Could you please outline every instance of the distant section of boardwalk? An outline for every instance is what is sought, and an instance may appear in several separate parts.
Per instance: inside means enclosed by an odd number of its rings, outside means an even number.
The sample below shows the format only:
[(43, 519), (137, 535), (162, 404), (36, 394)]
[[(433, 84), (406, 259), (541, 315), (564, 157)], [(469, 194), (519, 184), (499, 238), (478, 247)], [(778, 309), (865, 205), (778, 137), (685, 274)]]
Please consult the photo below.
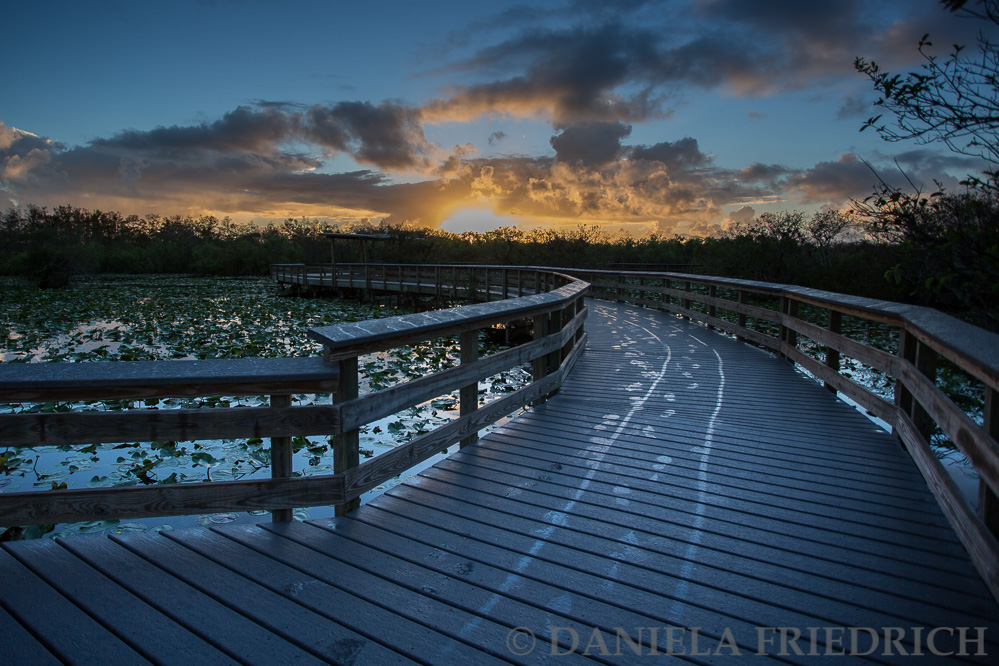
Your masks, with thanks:
[(795, 663), (842, 662), (842, 651), (857, 650), (872, 662), (907, 662), (914, 651), (939, 664), (937, 653), (969, 652), (951, 659), (994, 664), (999, 651), (999, 611), (909, 457), (895, 439), (787, 363), (755, 348), (656, 311), (591, 301), (588, 347), (557, 396), (346, 517), (303, 523), (224, 527), (106, 538), (86, 537), (5, 544), (0, 552), (0, 627), (4, 663), (262, 663), (432, 664), (663, 663), (675, 660), (705, 663), (771, 659)]

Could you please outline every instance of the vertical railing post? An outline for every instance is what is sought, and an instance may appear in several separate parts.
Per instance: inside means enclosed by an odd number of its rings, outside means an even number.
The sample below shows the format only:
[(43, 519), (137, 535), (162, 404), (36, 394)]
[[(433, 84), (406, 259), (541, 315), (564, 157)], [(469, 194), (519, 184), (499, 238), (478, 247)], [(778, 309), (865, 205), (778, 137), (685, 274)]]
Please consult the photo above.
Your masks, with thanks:
[[(780, 304), (781, 314), (779, 326), (779, 339), (783, 345), (790, 347), (797, 347), (797, 333), (786, 324), (785, 317), (792, 317), (797, 318), (798, 312), (798, 301), (786, 295), (781, 295), (780, 300)], [(793, 359), (782, 351), (780, 355), (793, 364)]]
[[(825, 365), (834, 371), (838, 373), (840, 368), (840, 351), (826, 344), (825, 351)], [(832, 333), (841, 334), (842, 322), (842, 313), (838, 311), (830, 309), (828, 319), (828, 330)], [(836, 393), (837, 391), (836, 387), (828, 381), (824, 381), (824, 387), (831, 392)]]
[(624, 276), (618, 273), (617, 277), (616, 298), (616, 302), (624, 302), (624, 291), (623, 287), (624, 283)]
[[(293, 451), (291, 437), (270, 437), (271, 469), (271, 477), (274, 479), (291, 478), (293, 470)], [(285, 408), (291, 406), (292, 396), (287, 394), (276, 394), (270, 396), (270, 407), (275, 408)], [(272, 522), (290, 522), (293, 517), (293, 509), (289, 508), (271, 510)]]
[[(916, 336), (903, 328), (900, 332), (898, 355), (915, 366), (918, 372), (927, 377), (931, 383), (936, 384), (936, 353), (930, 348), (920, 342)], [(929, 443), (933, 432), (933, 423), (928, 414), (904, 385), (903, 381), (899, 377), (896, 381), (895, 394), (895, 404), (910, 417), (916, 427), (917, 432)]]
[[(690, 311), (692, 303), (691, 299), (687, 298), (682, 298), (682, 307)], [(686, 292), (691, 292), (691, 282), (685, 280), (683, 290)], [(692, 317), (688, 315), (683, 315), (684, 318), (688, 320), (692, 320)]]
[[(713, 318), (716, 317), (716, 305), (713, 303), (708, 303), (708, 316)], [(709, 285), (708, 289), (709, 291), (708, 295), (712, 299), (716, 297), (717, 291), (717, 287), (714, 285)], [(710, 330), (714, 330), (715, 326), (709, 323), (707, 328)]]
[[(999, 540), (999, 498), (983, 479), (979, 479), (978, 513), (986, 528)], [(986, 385), (983, 426), (992, 438), (999, 440), (999, 391)]]
[[(912, 362), (915, 360), (917, 339), (903, 328), (901, 328), (897, 354), (900, 358)], [(894, 404), (906, 414), (910, 414), (912, 406), (913, 400), (911, 393), (906, 389), (904, 383), (901, 379), (897, 377), (894, 392)]]
[[(475, 362), (479, 357), (478, 330), (462, 332), (459, 337), (460, 353), (460, 361), (462, 365)], [(472, 413), (478, 409), (478, 381), (459, 389), (459, 415), (462, 417)], [(460, 440), (460, 447), (462, 448), (475, 443), (478, 439), (478, 431)]]
[[(550, 328), (550, 313), (543, 313), (533, 316), (533, 340), (540, 340), (544, 338), (549, 334)], [(544, 378), (548, 373), (548, 356), (544, 355), (534, 360), (532, 364), (532, 381), (537, 382)], [(533, 404), (540, 404), (546, 400), (548, 396), (542, 396)]]
[[(357, 466), (359, 462), (359, 430), (355, 429), (336, 435), (334, 439), (334, 473), (342, 473)], [(358, 359), (357, 356), (339, 360), (339, 382), (334, 399), (335, 403), (343, 403), (357, 398), (359, 392), (358, 369)], [(335, 516), (345, 515), (360, 506), (360, 498), (348, 502), (335, 508)]]
[[(548, 329), (549, 335), (558, 335), (565, 323), (564, 316), (564, 310), (560, 308), (551, 312), (550, 316)], [(562, 355), (560, 347), (548, 354), (547, 363), (546, 375), (551, 374), (561, 366)]]
[(502, 298), (505, 300), (509, 298), (509, 280), (510, 278), (508, 269), (502, 269)]
[[(740, 312), (738, 315), (738, 326), (743, 329), (748, 328), (748, 316), (744, 313)], [(739, 304), (746, 304), (748, 297), (748, 293), (744, 290), (739, 290), (738, 295), (738, 300)], [(746, 337), (736, 335), (738, 341), (746, 341)]]

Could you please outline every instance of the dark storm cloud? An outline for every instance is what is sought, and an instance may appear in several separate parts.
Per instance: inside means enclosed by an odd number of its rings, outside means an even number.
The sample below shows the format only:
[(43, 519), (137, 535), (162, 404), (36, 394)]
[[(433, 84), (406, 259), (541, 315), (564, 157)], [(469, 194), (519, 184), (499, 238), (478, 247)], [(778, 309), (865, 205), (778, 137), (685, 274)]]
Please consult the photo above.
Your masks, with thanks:
[(298, 117), (274, 106), (257, 110), (241, 105), (215, 122), (186, 126), (158, 127), (150, 131), (125, 130), (108, 139), (97, 139), (90, 143), (95, 148), (120, 149), (153, 152), (208, 150), (227, 152), (261, 152), (270, 150), (293, 135), (297, 130)]
[(852, 153), (841, 155), (836, 162), (830, 161), (819, 162), (813, 167), (791, 177), (788, 182), (801, 192), (801, 200), (805, 203), (823, 203), (832, 201), (841, 202), (857, 196), (863, 197), (872, 192), (877, 182), (877, 178), (870, 168)]
[(805, 3), (798, 0), (768, 0), (764, 2), (747, 2), (743, 0), (701, 0), (694, 3), (694, 10), (707, 19), (722, 19), (739, 23), (750, 27), (757, 33), (783, 34), (794, 38), (803, 37), (812, 42), (828, 43), (854, 39), (857, 34), (857, 17), (863, 15), (861, 2), (857, 0), (811, 0)]
[(618, 159), (622, 152), (621, 140), (631, 134), (631, 127), (622, 123), (586, 123), (565, 128), (561, 133), (551, 138), (550, 142), (559, 161), (571, 164), (580, 164), (586, 167), (599, 166)]
[(427, 160), (432, 158), (434, 150), (423, 134), (420, 112), (410, 107), (389, 103), (374, 105), (368, 102), (343, 102), (330, 106), (314, 106), (306, 113), (304, 127), (305, 137), (329, 149), (350, 153), (360, 162), (388, 169), (404, 169), (429, 166)]
[[(660, 103), (652, 95), (650, 87), (658, 61), (656, 46), (658, 38), (653, 32), (640, 28), (611, 23), (594, 27), (584, 26), (567, 29), (531, 29), (480, 51), (472, 58), (444, 70), (452, 72), (464, 71), (488, 75), (511, 74), (501, 79), (455, 88), (447, 97), (427, 105), (424, 110), (433, 117), (466, 119), (487, 113), (513, 113), (519, 115), (547, 114), (556, 125), (568, 125), (580, 122), (625, 121), (647, 118), (658, 113)], [(645, 88), (622, 94), (616, 91), (622, 85), (645, 81)]]
[(608, 11), (604, 3), (587, 1), (543, 10), (518, 7), (473, 27), (477, 31), (497, 30), (498, 39), (470, 55), (460, 57), (429, 74), (465, 75), (475, 81), (447, 88), (446, 95), (424, 107), (429, 120), (466, 120), (491, 113), (549, 117), (555, 125), (620, 121), (632, 123), (668, 114), (689, 85), (707, 89), (725, 87), (739, 95), (757, 96), (814, 85), (818, 79), (850, 77), (855, 57), (882, 58), (908, 65), (917, 64), (914, 44), (926, 30), (936, 31), (943, 44), (969, 32), (969, 24), (944, 13), (934, 0), (912, 0), (907, 6), (908, 18), (891, 23), (887, 29), (883, 5), (852, 0), (749, 2), (742, 0), (693, 0), (689, 2), (648, 2), (618, 3)]
[(710, 157), (700, 151), (697, 140), (690, 137), (686, 137), (674, 142), (663, 142), (650, 146), (635, 146), (630, 151), (630, 157), (637, 160), (658, 161), (672, 169), (689, 169), (705, 166), (710, 161)]

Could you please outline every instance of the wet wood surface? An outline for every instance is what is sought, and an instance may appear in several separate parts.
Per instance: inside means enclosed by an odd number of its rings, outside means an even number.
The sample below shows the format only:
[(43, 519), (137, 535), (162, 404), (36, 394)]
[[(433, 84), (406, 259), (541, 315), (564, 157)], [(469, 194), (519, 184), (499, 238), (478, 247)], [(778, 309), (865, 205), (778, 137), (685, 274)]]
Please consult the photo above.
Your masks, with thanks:
[[(0, 557), (0, 622), (6, 655), (84, 663), (182, 662), (185, 651), (206, 662), (383, 664), (596, 663), (658, 663), (671, 644), (681, 662), (725, 661), (735, 655), (800, 663), (841, 662), (849, 628), (870, 628), (882, 640), (865, 659), (880, 663), (907, 662), (897, 648), (915, 649), (913, 627), (922, 628), (922, 638), (936, 628), (936, 649), (955, 650), (959, 627), (985, 627), (984, 653), (956, 661), (992, 663), (999, 652), (999, 611), (911, 459), (895, 438), (784, 360), (673, 316), (629, 306), (590, 302), (587, 347), (557, 395), (346, 516), (300, 523), (244, 525), (4, 544)], [(804, 637), (783, 656), (780, 639), (760, 645), (767, 627), (795, 629)], [(884, 655), (884, 631), (906, 628), (892, 655)], [(870, 635), (860, 631), (858, 649), (872, 648)]]

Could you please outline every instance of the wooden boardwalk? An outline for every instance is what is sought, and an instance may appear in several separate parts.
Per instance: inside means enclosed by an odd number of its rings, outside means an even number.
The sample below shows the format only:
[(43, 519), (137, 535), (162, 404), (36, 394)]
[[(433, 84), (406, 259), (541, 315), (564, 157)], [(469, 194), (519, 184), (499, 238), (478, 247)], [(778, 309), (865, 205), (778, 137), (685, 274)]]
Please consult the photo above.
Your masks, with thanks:
[(0, 552), (0, 663), (344, 663), (348, 664), (639, 663), (843, 662), (839, 652), (854, 649), (876, 663), (908, 662), (916, 650), (938, 664), (942, 653), (966, 651), (950, 660), (993, 663), (999, 651), (999, 612), (914, 465), (895, 439), (781, 359), (661, 312), (591, 301), (588, 347), (557, 396), (345, 517), (305, 523), (242, 525), (107, 538), (84, 537), (5, 544)]

